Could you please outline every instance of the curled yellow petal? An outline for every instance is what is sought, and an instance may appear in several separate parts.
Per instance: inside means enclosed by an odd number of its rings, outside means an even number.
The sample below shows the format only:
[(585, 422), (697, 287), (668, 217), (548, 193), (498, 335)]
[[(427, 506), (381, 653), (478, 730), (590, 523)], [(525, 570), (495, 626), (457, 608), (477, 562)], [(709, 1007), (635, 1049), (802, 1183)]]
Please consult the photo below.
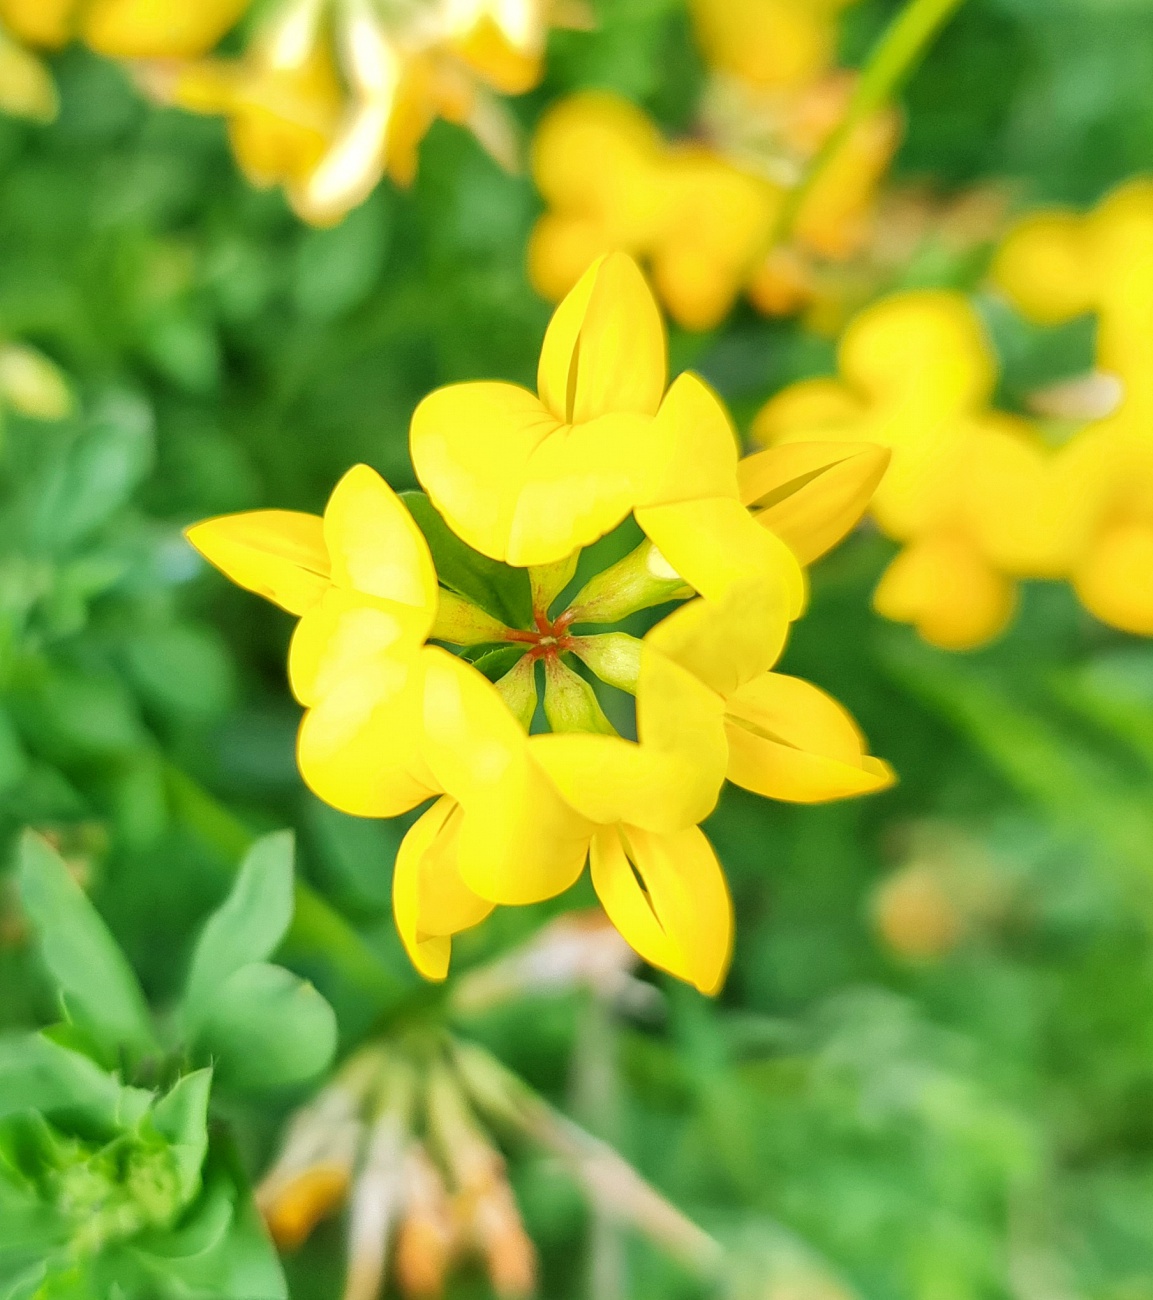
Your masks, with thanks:
[(493, 684), (469, 664), (439, 649), (426, 649), (422, 657), (426, 667), (422, 747), (430, 769), (444, 790), (460, 802), (463, 814), (459, 844), (460, 875), (472, 891), (496, 904), (524, 904), (555, 896), (573, 885), (583, 869), (591, 826), (564, 802), (530, 752), (528, 738)]
[(736, 498), (709, 498), (641, 509), (636, 512), (637, 521), (678, 576), (705, 598), (721, 600), (729, 590), (751, 580), (762, 579), (780, 586), (790, 618), (800, 615), (806, 599), (805, 577), (794, 555), (779, 538), (756, 523)]
[(634, 827), (600, 830), (592, 842), (591, 878), (604, 909), (624, 938), (649, 962), (695, 985), (702, 993), (713, 995), (721, 988), (731, 959), (733, 928), (732, 904), (723, 872), (708, 840), (697, 827), (670, 834), (653, 834)]
[(393, 875), (393, 908), (398, 931), (413, 965), (427, 979), (441, 981), (448, 975), (452, 936), (479, 923), (493, 911), (493, 905), (475, 896), (461, 880), (457, 860), (460, 814), (457, 802), (446, 796), (436, 801), (407, 832), (398, 852)]
[(560, 424), (578, 424), (609, 414), (655, 415), (664, 394), (667, 373), (665, 332), (657, 305), (636, 263), (624, 253), (611, 253), (593, 264), (557, 308), (546, 334), (539, 363), (538, 384), (539, 397)]
[(430, 627), (436, 611), (438, 586), (437, 577), (428, 546), (412, 516), (381, 476), (367, 466), (359, 465), (348, 471), (333, 490), (324, 515), (324, 535), (332, 563), (332, 582), (386, 600), (408, 605), (425, 613)]
[(728, 777), (736, 784), (769, 798), (806, 803), (815, 803), (878, 791), (893, 783), (894, 776), (886, 764), (865, 754), (863, 738), (850, 715), (836, 701), (806, 681), (781, 674), (766, 673), (744, 686), (727, 700), (727, 730), (730, 748)]
[(892, 456), (888, 448), (868, 443), (794, 442), (769, 449), (741, 460), (738, 470), (742, 502), (753, 509), (757, 522), (785, 541), (802, 565), (808, 565), (834, 547), (861, 520)]
[(266, 510), (216, 517), (186, 529), (186, 538), (207, 560), (238, 585), (276, 603), (290, 613), (301, 615), (318, 601), (330, 584), (330, 564), (321, 517), (304, 513), (278, 510)]

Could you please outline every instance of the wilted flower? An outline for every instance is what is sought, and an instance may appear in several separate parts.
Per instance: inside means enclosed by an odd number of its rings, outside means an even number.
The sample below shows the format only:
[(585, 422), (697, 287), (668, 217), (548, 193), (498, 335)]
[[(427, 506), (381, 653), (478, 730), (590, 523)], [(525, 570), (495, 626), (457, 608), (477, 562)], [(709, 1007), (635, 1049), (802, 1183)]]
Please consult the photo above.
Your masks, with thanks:
[[(644, 958), (712, 993), (722, 983), (731, 951), (732, 914), (725, 878), (699, 823), (713, 809), (725, 776), (762, 793), (811, 802), (884, 787), (892, 773), (867, 755), (852, 720), (814, 687), (770, 672), (805, 601), (801, 560), (821, 553), (855, 523), (884, 464), (884, 454), (833, 446), (801, 458), (777, 454), (739, 466), (735, 435), (720, 401), (698, 378), (684, 374), (667, 390), (664, 330), (653, 299), (633, 262), (617, 254), (593, 265), (554, 315), (542, 349), (537, 393), (499, 382), (458, 384), (430, 394), (413, 415), (413, 463), (430, 498), (399, 498), (364, 465), (348, 471), (322, 517), (270, 510), (212, 520), (189, 529), (190, 540), (224, 573), (300, 617), (289, 655), (290, 684), (306, 710), (297, 744), (301, 772), (321, 798), (357, 816), (393, 816), (437, 798), (404, 838), (394, 872), (394, 910), (413, 963), (431, 979), (447, 974), (453, 934), (479, 923), (494, 906), (536, 902), (567, 890), (591, 856), (592, 881), (613, 923)], [(583, 549), (631, 515), (649, 538), (629, 556), (589, 580), (565, 603)], [(636, 741), (617, 734), (580, 662), (593, 676), (635, 698)], [(651, 605), (687, 601), (643, 638), (595, 630)], [(484, 583), (500, 585), (519, 615), (482, 609)], [(536, 664), (543, 665), (543, 712), (552, 734), (529, 734), (538, 702)], [(458, 657), (428, 640), (466, 648)]]

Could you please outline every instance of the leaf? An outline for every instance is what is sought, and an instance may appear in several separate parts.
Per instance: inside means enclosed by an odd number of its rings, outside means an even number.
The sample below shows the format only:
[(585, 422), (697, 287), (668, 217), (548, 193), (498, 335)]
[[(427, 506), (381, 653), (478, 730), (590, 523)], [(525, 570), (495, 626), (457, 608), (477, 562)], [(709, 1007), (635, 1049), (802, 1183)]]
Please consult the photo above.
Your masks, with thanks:
[(455, 535), (422, 492), (411, 491), (400, 494), (400, 498), (410, 512), (429, 545), (440, 582), (512, 627), (527, 627), (531, 625), (532, 609), (531, 592), (527, 570), (514, 568), (476, 552)]
[(114, 1076), (107, 1073), (86, 1056), (55, 1043), (41, 1034), (0, 1036), (0, 1117), (28, 1109), (49, 1113), (62, 1109), (83, 1111), (100, 1123), (133, 1122), (135, 1108), (142, 1112), (150, 1099), (149, 1094), (123, 1087)]
[(96, 530), (127, 503), (138, 484), (151, 469), (154, 451), (152, 413), (143, 400), (123, 393), (107, 398), (91, 423), (42, 489), (36, 506), (36, 531), (44, 543), (60, 554)]
[(70, 1017), (88, 1031), (100, 1045), (114, 1057), (121, 1047), (142, 1055), (156, 1049), (147, 1006), (132, 969), (98, 913), (57, 854), (42, 837), (26, 830), (20, 841), (19, 874), (21, 901), (38, 938), (42, 957), (57, 987)]
[(319, 1074), (330, 1062), (336, 1050), (337, 1030), (335, 1015), (327, 1002), (311, 985), (278, 966), (255, 962), (234, 972), (216, 992), (203, 1011), (197, 1038), (198, 1047), (215, 1061), (221, 1081), (239, 1089), (265, 1089), (299, 1084)]
[(382, 193), (378, 192), (352, 212), (338, 225), (325, 229), (308, 230), (303, 236), (297, 254), (293, 290), (296, 304), (301, 314), (319, 321), (333, 320), (353, 309), (371, 296), (384, 264), (389, 242), (390, 211)]
[(293, 889), (294, 838), (290, 830), (269, 835), (256, 842), (245, 856), (230, 894), (208, 921), (195, 949), (183, 1003), (183, 1012), (189, 1023), (195, 1023), (206, 1000), (238, 969), (271, 956), (283, 938), (291, 922), (294, 908)]
[(168, 1094), (157, 1103), (151, 1114), (151, 1121), (157, 1132), (167, 1140), (177, 1168), (182, 1206), (190, 1203), (201, 1189), (201, 1172), (208, 1146), (208, 1106), (212, 1083), (212, 1070), (203, 1069), (182, 1077)]

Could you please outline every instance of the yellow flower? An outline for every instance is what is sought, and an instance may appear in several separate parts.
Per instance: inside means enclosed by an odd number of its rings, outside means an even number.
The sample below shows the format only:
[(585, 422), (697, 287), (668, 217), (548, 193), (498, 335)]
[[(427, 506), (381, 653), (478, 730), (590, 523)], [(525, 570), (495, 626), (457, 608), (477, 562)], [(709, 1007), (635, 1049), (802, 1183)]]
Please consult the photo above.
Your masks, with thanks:
[(9, 36), (0, 25), (0, 112), (43, 122), (52, 122), (58, 111), (58, 97), (52, 75), (41, 59)]
[(117, 58), (187, 58), (200, 56), (214, 47), (250, 6), (252, 0), (87, 0), (0, 0), (0, 21), (26, 43), (46, 48), (60, 48), (77, 36), (101, 54)]
[(621, 250), (646, 261), (661, 299), (676, 322), (690, 329), (711, 328), (728, 313), (767, 243), (782, 194), (780, 187), (737, 167), (699, 145), (669, 146), (642, 111), (619, 97), (602, 92), (586, 92), (558, 102), (543, 116), (532, 145), (533, 178), (550, 207), (534, 229), (529, 248), (529, 271), (535, 287), (547, 298), (558, 299), (570, 290), (593, 258)]
[(55, 49), (65, 46), (73, 35), (75, 15), (78, 11), (78, 0), (0, 0), (0, 21), (20, 42), (40, 48)]
[(927, 641), (949, 649), (970, 649), (1001, 633), (1014, 608), (1014, 578), (1021, 576), (1054, 576), (1060, 572), (1063, 513), (1044, 441), (1027, 421), (989, 409), (996, 375), (994, 361), (975, 312), (963, 296), (941, 290), (894, 295), (856, 317), (840, 343), (841, 379), (806, 381), (783, 391), (764, 408), (755, 421), (754, 436), (764, 444), (862, 440), (892, 449), (892, 463), (872, 502), (872, 514), (884, 533), (908, 546), (883, 577), (875, 597), (878, 610), (890, 618), (913, 623)]
[[(373, 470), (356, 466), (334, 490), (323, 517), (267, 510), (209, 521), (189, 529), (191, 543), (235, 581), (299, 616), (289, 655), (289, 681), (306, 711), (297, 741), (301, 774), (319, 797), (356, 816), (394, 816), (435, 798), (404, 839), (394, 869), (394, 908), (398, 929), (414, 965), (429, 979), (445, 978), (454, 935), (479, 923), (497, 906), (531, 903), (568, 890), (591, 857), (593, 883), (615, 925), (641, 955), (709, 993), (723, 982), (732, 947), (732, 910), (721, 866), (697, 824), (711, 813), (726, 777), (773, 797), (810, 801), (879, 789), (891, 779), (838, 706), (809, 684), (770, 673), (805, 594), (800, 563), (825, 551), (856, 521), (885, 462), (877, 448), (837, 446), (766, 452), (740, 467), (735, 437), (720, 401), (693, 376), (682, 376), (666, 395), (662, 323), (635, 265), (618, 256), (594, 267), (554, 317), (542, 352), (540, 397), (508, 385), (465, 384), (432, 396), (413, 418), (413, 456), (445, 519), (467, 543), (502, 559), (514, 537), (533, 599), (532, 625), (511, 628), (439, 584), (431, 552), (412, 515)], [(616, 526), (631, 509), (648, 538), (637, 551), (590, 580), (555, 614), (576, 570), (580, 548)], [(616, 734), (590, 682), (569, 666), (575, 658), (608, 684), (635, 696), (636, 741)], [(586, 630), (669, 600), (688, 601), (643, 639)], [(429, 639), (459, 646), (503, 646), (499, 681)], [(528, 734), (537, 707), (536, 664), (544, 668), (543, 710), (553, 734)]]
[(1064, 563), (1081, 602), (1102, 621), (1134, 634), (1153, 635), (1153, 590), (1146, 567), (1153, 552), (1153, 371), (1148, 324), (1153, 308), (1153, 182), (1140, 178), (1118, 188), (1092, 212), (1047, 211), (1027, 216), (1005, 241), (994, 264), (994, 278), (1027, 316), (1041, 324), (1056, 324), (1093, 311), (1098, 316), (1096, 369), (1119, 381), (1120, 401), (1102, 418), (1089, 421), (1059, 450), (1054, 469), (1065, 526)]

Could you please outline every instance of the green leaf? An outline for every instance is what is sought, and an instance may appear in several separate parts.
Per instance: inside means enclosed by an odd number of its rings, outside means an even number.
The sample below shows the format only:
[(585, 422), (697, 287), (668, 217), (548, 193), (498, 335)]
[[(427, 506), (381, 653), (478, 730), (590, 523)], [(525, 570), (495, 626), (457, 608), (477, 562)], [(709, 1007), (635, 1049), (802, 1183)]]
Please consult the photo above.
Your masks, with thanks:
[(524, 646), (504, 646), (496, 648), (487, 647), (472, 660), (475, 667), (491, 681), (495, 682), (500, 680), (523, 658), (525, 651)]
[(21, 901), (39, 941), (40, 952), (70, 1016), (87, 1031), (113, 1057), (122, 1047), (142, 1055), (156, 1048), (146, 1003), (133, 971), (98, 913), (52, 847), (33, 831), (26, 831), (20, 840), (19, 873)]
[(204, 1008), (197, 1038), (198, 1047), (216, 1062), (221, 1080), (238, 1089), (265, 1089), (299, 1084), (319, 1074), (331, 1062), (337, 1043), (337, 1023), (331, 1007), (311, 985), (282, 968), (259, 962), (240, 968), (227, 979)]
[(294, 908), (293, 887), (294, 838), (290, 830), (269, 835), (256, 842), (246, 855), (229, 896), (208, 921), (196, 947), (183, 1001), (183, 1013), (190, 1024), (195, 1022), (206, 1001), (237, 969), (269, 958), (283, 938), (291, 922)]
[(151, 1121), (157, 1132), (167, 1140), (176, 1165), (182, 1206), (190, 1203), (200, 1190), (202, 1169), (208, 1146), (208, 1106), (212, 1083), (212, 1070), (203, 1069), (182, 1077), (168, 1094), (157, 1103), (151, 1114)]
[(63, 1110), (83, 1114), (92, 1123), (101, 1127), (131, 1126), (146, 1111), (152, 1095), (139, 1089), (125, 1087), (86, 1056), (59, 1045), (41, 1034), (0, 1036), (0, 1117), (31, 1109), (47, 1114)]
[(515, 568), (484, 556), (469, 547), (453, 533), (423, 492), (411, 491), (399, 494), (428, 542), (440, 582), (446, 587), (476, 604), (493, 616), (514, 627), (529, 627), (532, 619), (532, 598), (527, 570)]
[(321, 321), (332, 320), (346, 313), (367, 299), (372, 293), (384, 264), (389, 242), (390, 212), (383, 194), (379, 191), (333, 228), (306, 231), (301, 240), (295, 265), (294, 299), (302, 315)]
[(36, 510), (36, 531), (45, 544), (60, 554), (105, 524), (127, 501), (153, 464), (153, 424), (151, 411), (143, 400), (121, 392), (105, 400), (90, 427), (86, 429), (40, 492)]

